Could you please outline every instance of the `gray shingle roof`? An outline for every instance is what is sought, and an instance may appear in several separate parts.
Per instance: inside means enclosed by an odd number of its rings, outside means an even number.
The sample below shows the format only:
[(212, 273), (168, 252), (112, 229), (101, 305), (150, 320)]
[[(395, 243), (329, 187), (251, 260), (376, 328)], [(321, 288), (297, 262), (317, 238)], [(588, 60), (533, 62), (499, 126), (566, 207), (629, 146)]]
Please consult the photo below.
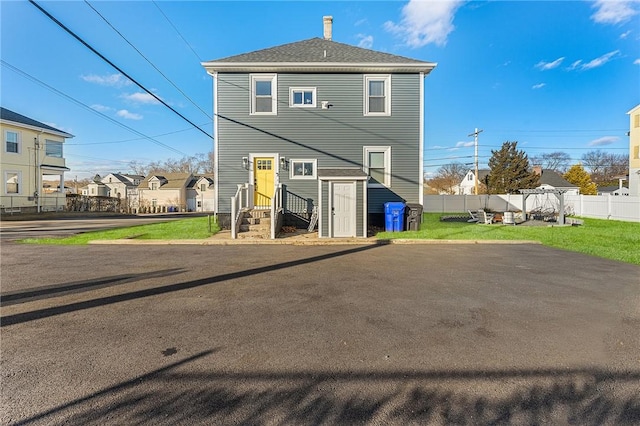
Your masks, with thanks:
[(314, 38), (232, 56), (203, 63), (206, 68), (213, 69), (229, 69), (230, 65), (245, 66), (270, 64), (274, 65), (283, 64), (314, 64), (318, 66), (339, 65), (343, 67), (350, 67), (373, 65), (381, 65), (411, 68), (414, 72), (423, 71), (427, 72), (436, 67), (434, 63), (353, 46), (321, 38)]
[(31, 126), (49, 130), (68, 136), (65, 137), (73, 137), (73, 135), (43, 123), (2, 107), (0, 107), (0, 119)]
[(542, 169), (542, 173), (540, 177), (540, 184), (544, 184), (552, 186), (555, 188), (577, 188), (579, 187), (571, 183), (566, 180), (559, 174), (555, 171), (550, 169)]

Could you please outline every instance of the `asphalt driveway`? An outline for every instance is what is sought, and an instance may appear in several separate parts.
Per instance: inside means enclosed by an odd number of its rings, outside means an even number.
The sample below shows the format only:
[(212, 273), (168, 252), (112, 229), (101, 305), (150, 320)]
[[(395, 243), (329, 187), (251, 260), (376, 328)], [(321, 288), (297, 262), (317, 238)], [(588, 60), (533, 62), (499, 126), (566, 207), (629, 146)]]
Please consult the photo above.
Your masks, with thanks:
[(637, 424), (640, 420), (640, 267), (534, 245), (316, 246), (29, 246), (3, 243), (1, 261), (2, 316), (0, 365), (2, 373), (1, 424), (434, 424)]

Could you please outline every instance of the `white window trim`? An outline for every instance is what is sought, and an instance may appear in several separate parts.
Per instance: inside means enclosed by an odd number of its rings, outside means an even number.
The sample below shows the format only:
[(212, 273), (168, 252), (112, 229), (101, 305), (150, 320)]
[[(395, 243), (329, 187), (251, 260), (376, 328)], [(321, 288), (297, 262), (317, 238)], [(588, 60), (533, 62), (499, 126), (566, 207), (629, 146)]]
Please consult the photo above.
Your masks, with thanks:
[[(317, 91), (316, 87), (290, 87), (289, 94), (289, 106), (297, 108), (316, 108), (317, 104), (317, 94), (316, 96)], [(312, 92), (312, 104), (294, 104), (294, 92)], [(303, 100), (304, 102), (304, 95)]]
[[(64, 147), (63, 142), (59, 141), (51, 140), (45, 140), (45, 156), (48, 156), (54, 158), (64, 158)], [(49, 147), (53, 147), (53, 144), (60, 147), (60, 156), (54, 155), (52, 155), (47, 152)]]
[(369, 159), (369, 153), (376, 152), (380, 152), (384, 154), (384, 162), (385, 170), (384, 183), (378, 183), (369, 181), (368, 186), (370, 188), (380, 188), (391, 187), (391, 146), (363, 146), (363, 170), (368, 176), (369, 172), (369, 167), (368, 163)]
[[(317, 159), (290, 159), (289, 162), (290, 175), (290, 179), (295, 180), (317, 180)], [(306, 176), (298, 176), (294, 175), (294, 162), (313, 163), (313, 174)]]
[[(277, 96), (278, 92), (277, 83), (277, 74), (264, 74), (250, 74), (250, 92), (251, 96), (250, 103), (250, 115), (277, 115)], [(256, 100), (255, 83), (258, 81), (270, 81), (272, 86), (272, 112), (256, 112)]]
[[(4, 144), (3, 151), (6, 153), (11, 154), (18, 155), (22, 153), (22, 149), (21, 132), (17, 131), (9, 130), (5, 130), (4, 137)], [(10, 151), (7, 150), (8, 136), (9, 132), (17, 135), (16, 140), (17, 138), (17, 153)]]
[[(6, 170), (3, 175), (4, 181), (4, 193), (8, 196), (16, 196), (22, 194), (23, 187), (22, 186), (22, 172), (18, 170)], [(9, 174), (13, 175), (14, 174), (18, 175), (17, 176), (18, 190), (17, 192), (8, 192), (7, 188), (7, 184), (8, 176)]]
[[(370, 75), (365, 75), (363, 80), (364, 88), (363, 92), (364, 96), (363, 101), (363, 112), (364, 116), (391, 116), (391, 74), (383, 75), (372, 74)], [(384, 81), (385, 85), (385, 112), (369, 112), (369, 81)]]

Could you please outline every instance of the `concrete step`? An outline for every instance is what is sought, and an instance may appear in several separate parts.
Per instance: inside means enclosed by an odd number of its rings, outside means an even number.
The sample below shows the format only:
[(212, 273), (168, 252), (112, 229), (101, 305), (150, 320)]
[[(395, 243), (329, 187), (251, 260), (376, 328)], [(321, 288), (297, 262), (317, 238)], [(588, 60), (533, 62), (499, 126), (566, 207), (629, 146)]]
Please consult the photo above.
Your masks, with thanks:
[(245, 231), (247, 232), (242, 232), (238, 233), (237, 238), (240, 239), (257, 239), (261, 240), (270, 238), (270, 232), (252, 231)]

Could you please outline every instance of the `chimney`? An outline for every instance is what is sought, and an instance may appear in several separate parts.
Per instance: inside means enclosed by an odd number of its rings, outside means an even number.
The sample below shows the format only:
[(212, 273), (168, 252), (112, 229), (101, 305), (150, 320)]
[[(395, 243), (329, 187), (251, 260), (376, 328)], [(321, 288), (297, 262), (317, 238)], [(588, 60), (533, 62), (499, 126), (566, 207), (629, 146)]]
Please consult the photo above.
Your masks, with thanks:
[(327, 40), (331, 40), (332, 38), (332, 23), (333, 19), (332, 16), (324, 16), (323, 18), (324, 32), (324, 39)]
[(542, 166), (540, 165), (534, 165), (533, 168), (533, 172), (538, 175), (541, 176), (542, 174)]

